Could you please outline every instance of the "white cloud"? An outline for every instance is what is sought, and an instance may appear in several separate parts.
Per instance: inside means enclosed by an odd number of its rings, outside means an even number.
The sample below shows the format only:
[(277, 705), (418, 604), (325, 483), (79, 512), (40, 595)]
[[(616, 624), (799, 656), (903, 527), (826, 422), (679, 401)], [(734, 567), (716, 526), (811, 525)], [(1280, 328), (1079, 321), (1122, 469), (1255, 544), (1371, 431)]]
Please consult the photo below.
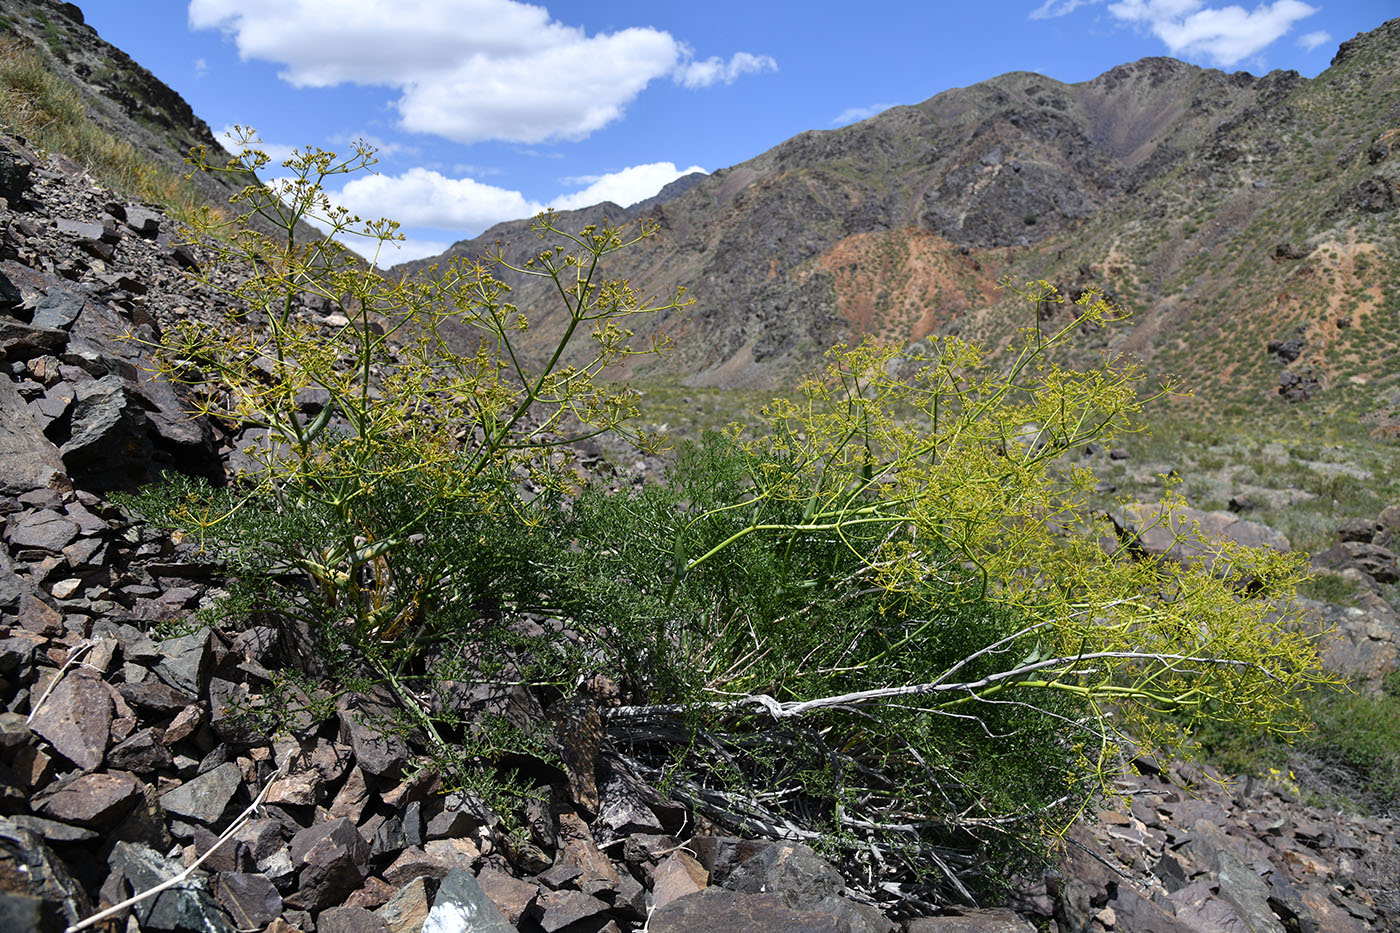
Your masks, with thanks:
[(1217, 66), (1228, 67), (1258, 52), (1288, 32), (1295, 22), (1319, 11), (1300, 0), (1279, 0), (1261, 4), (1250, 12), (1236, 5), (1219, 8), (1206, 8), (1202, 0), (1122, 0), (1109, 4), (1108, 11), (1118, 19), (1147, 26), (1151, 32), (1164, 42), (1173, 55), (1208, 57)]
[(1332, 41), (1332, 36), (1327, 31), (1315, 31), (1303, 35), (1297, 40), (1297, 44), (1308, 51), (1312, 51), (1321, 46)]
[(702, 61), (691, 60), (682, 62), (676, 69), (673, 76), (675, 81), (688, 88), (708, 87), (718, 83), (731, 84), (744, 74), (755, 74), (778, 70), (777, 61), (771, 56), (737, 52), (726, 62), (718, 57), (711, 57)]
[(408, 229), (425, 228), (455, 232), (462, 236), (472, 236), (498, 222), (530, 217), (549, 206), (564, 210), (581, 208), (609, 200), (625, 207), (657, 194), (665, 185), (682, 176), (703, 169), (696, 165), (682, 170), (669, 161), (629, 167), (596, 177), (580, 190), (542, 202), (529, 199), (519, 191), (486, 184), (470, 178), (450, 178), (430, 169), (415, 167), (399, 175), (365, 175), (348, 182), (329, 196), (338, 204), (367, 220), (388, 216)]
[(1069, 14), (1082, 6), (1096, 4), (1103, 0), (1046, 0), (1041, 6), (1031, 12), (1028, 18), (1034, 20), (1039, 19), (1058, 18)]
[(897, 105), (893, 103), (878, 103), (863, 107), (850, 107), (839, 114), (831, 121), (833, 126), (841, 126), (865, 120)]
[(528, 199), (520, 192), (482, 183), (470, 178), (449, 178), (436, 171), (415, 167), (400, 175), (379, 174), (362, 176), (348, 182), (333, 195), (336, 201), (364, 218), (390, 217), (406, 227), (426, 227), (477, 232), (499, 221), (531, 216), (544, 208), (543, 204)]
[(586, 179), (575, 179), (576, 182), (587, 181), (587, 187), (577, 192), (554, 199), (549, 205), (561, 209), (575, 209), (607, 201), (626, 207), (653, 196), (672, 181), (694, 172), (706, 172), (701, 166), (694, 165), (680, 170), (671, 162), (658, 162), (628, 167), (617, 172)]
[(209, 68), (207, 62), (204, 58), (200, 57), (195, 59), (193, 63), (196, 77), (203, 78), (208, 72)]
[(261, 59), (283, 65), (280, 76), (295, 87), (326, 87), (346, 83), (390, 87), (400, 91), (396, 104), (404, 129), (438, 135), (462, 143), (493, 139), (530, 143), (556, 139), (579, 140), (615, 120), (651, 81), (670, 74), (688, 87), (735, 80), (739, 75), (776, 67), (771, 58), (739, 52), (728, 61), (692, 62), (690, 52), (667, 32), (644, 26), (593, 35), (551, 19), (548, 9), (512, 0), (190, 0), (189, 19), (192, 29), (217, 28), (232, 37), (243, 59)]

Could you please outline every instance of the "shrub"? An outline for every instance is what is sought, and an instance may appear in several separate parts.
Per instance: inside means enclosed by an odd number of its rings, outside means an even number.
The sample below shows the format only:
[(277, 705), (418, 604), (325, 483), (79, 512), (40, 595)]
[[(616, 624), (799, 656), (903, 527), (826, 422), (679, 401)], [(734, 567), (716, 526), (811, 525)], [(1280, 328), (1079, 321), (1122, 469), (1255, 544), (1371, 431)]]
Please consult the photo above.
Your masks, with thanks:
[[(1210, 721), (1284, 732), (1298, 728), (1298, 691), (1321, 679), (1312, 642), (1289, 627), (1300, 562), (1272, 551), (1208, 543), (1192, 565), (1145, 557), (1087, 506), (1094, 478), (1063, 455), (1092, 442), (1109, 443), (1141, 409), (1139, 374), (1129, 367), (1061, 368), (1049, 355), (1083, 324), (1110, 324), (1118, 312), (1091, 292), (1062, 331), (1029, 330), (996, 361), (957, 338), (934, 338), (905, 353), (868, 344), (834, 350), (827, 370), (763, 411), (767, 432), (752, 436), (735, 426), (683, 451), (665, 482), (621, 493), (578, 481), (564, 454), (570, 438), (626, 429), (632, 396), (593, 380), (603, 365), (628, 351), (622, 319), (645, 310), (627, 284), (599, 279), (599, 262), (627, 243), (615, 229), (563, 235), (545, 215), (536, 229), (571, 244), (572, 253), (550, 247), (515, 273), (554, 279), (569, 320), (544, 362), (529, 366), (515, 337), (527, 323), (486, 265), (459, 262), (421, 282), (391, 281), (349, 256), (329, 237), (299, 246), (296, 223), (311, 216), (336, 233), (360, 226), (324, 198), (322, 180), (370, 162), (364, 149), (344, 163), (317, 151), (287, 162), (295, 181), (279, 191), (250, 187), (239, 201), (287, 231), (285, 243), (236, 226), (226, 231), (223, 259), (252, 263), (227, 332), (189, 326), (166, 334), (164, 371), (204, 390), (207, 410), (266, 432), (257, 470), (226, 491), (186, 486), (146, 495), (146, 510), (209, 537), (242, 572), (258, 575), (282, 594), (280, 611), (312, 618), (397, 693), (454, 781), (480, 785), (484, 766), (541, 743), (528, 731), (473, 729), (461, 720), (453, 691), (485, 683), (524, 684), (555, 700), (602, 676), (618, 685), (619, 704), (602, 712), (611, 755), (726, 826), (816, 842), (889, 895), (925, 904), (972, 899), (1062, 831), (1120, 769), (1125, 741), (1160, 751)], [(340, 302), (349, 318), (328, 340), (297, 315), (297, 296), (306, 290)], [(586, 365), (563, 366), (583, 328), (597, 350)], [(1031, 308), (1059, 298), (1045, 282), (1021, 289)], [(320, 415), (304, 414), (301, 398), (313, 386), (330, 398)], [(445, 336), (449, 323), (477, 336), (461, 352)], [(237, 171), (264, 167), (257, 153), (243, 152)], [(361, 231), (382, 240), (395, 228), (379, 221)]]

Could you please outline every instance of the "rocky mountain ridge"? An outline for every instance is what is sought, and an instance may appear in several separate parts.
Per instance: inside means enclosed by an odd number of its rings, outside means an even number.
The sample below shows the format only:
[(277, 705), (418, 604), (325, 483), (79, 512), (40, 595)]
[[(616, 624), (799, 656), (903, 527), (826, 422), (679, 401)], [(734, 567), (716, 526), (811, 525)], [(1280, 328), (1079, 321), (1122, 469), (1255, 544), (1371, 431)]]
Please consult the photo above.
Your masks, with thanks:
[[(903, 343), (936, 332), (961, 332), (997, 342), (1025, 322), (997, 286), (998, 279), (1048, 278), (1072, 296), (1089, 285), (1102, 288), (1136, 314), (1132, 326), (1110, 334), (1085, 335), (1085, 347), (1134, 352), (1158, 372), (1182, 372), (1206, 399), (1283, 397), (1296, 382), (1335, 389), (1332, 401), (1369, 412), (1385, 405), (1377, 390), (1392, 378), (1382, 363), (1397, 348), (1395, 283), (1382, 272), (1395, 257), (1400, 180), (1392, 154), (1400, 121), (1400, 21), (1392, 21), (1343, 45), (1328, 71), (1311, 80), (1283, 70), (1259, 77), (1200, 68), (1167, 58), (1147, 58), (1073, 86), (1029, 73), (1008, 74), (836, 130), (806, 132), (740, 165), (718, 171), (676, 197), (637, 210), (604, 205), (562, 215), (564, 225), (651, 218), (660, 234), (617, 267), (616, 273), (652, 289), (683, 283), (698, 300), (688, 315), (654, 322), (677, 341), (677, 352), (665, 369), (694, 385), (780, 387), (837, 341), (866, 334)], [(438, 257), (476, 257), (500, 244), (517, 260), (531, 247), (526, 220), (498, 225)], [(1297, 336), (1306, 343), (1285, 387), (1265, 345)], [(550, 314), (546, 297), (521, 282), (520, 305)], [(395, 268), (420, 273), (432, 259)]]

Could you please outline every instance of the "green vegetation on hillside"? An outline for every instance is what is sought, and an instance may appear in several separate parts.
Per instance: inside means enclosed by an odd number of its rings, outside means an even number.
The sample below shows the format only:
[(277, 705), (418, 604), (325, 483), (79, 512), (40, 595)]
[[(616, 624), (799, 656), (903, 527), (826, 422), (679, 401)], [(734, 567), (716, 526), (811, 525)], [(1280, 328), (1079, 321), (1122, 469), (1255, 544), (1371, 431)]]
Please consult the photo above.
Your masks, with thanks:
[(92, 121), (77, 89), (55, 75), (42, 54), (15, 36), (0, 38), (0, 131), (20, 136), (39, 149), (61, 153), (82, 166), (97, 181), (125, 195), (161, 206), (177, 217), (186, 217), (208, 201), (186, 178), (149, 158), (125, 141), (116, 138)]
[[(598, 379), (606, 365), (634, 351), (628, 320), (650, 311), (626, 283), (604, 277), (605, 260), (634, 242), (611, 228), (568, 234), (540, 218), (541, 251), (512, 271), (553, 283), (565, 320), (538, 364), (517, 353), (519, 336), (532, 326), (486, 263), (455, 263), (419, 281), (388, 280), (327, 237), (296, 243), (304, 219), (381, 241), (395, 235), (392, 222), (359, 223), (327, 202), (321, 181), (370, 163), (363, 150), (346, 160), (311, 151), (290, 163), (296, 180), (275, 192), (254, 186), (235, 199), (243, 215), (228, 227), (206, 216), (203, 229), (220, 235), (221, 258), (249, 270), (225, 327), (171, 327), (160, 346), (165, 374), (202, 393), (204, 410), (261, 432), (253, 471), (225, 490), (180, 483), (148, 490), (138, 504), (148, 515), (200, 536), (242, 579), (220, 625), (237, 625), (240, 612), (314, 624), (343, 687), (372, 677), (395, 692), (433, 767), (509, 812), (511, 792), (528, 793), (537, 777), (496, 768), (508, 762), (558, 765), (536, 725), (467, 723), (451, 698), (463, 685), (526, 685), (544, 702), (608, 697), (603, 723), (614, 753), (666, 791), (734, 829), (808, 838), (856, 870), (919, 881), (922, 898), (966, 900), (1065, 829), (1121, 767), (1120, 740), (1167, 750), (1207, 722), (1287, 734), (1301, 727), (1300, 693), (1323, 680), (1312, 641), (1289, 625), (1301, 565), (1287, 554), (1220, 544), (1191, 566), (1140, 555), (1089, 507), (1095, 477), (1063, 455), (1122, 433), (1141, 409), (1139, 373), (1103, 362), (1077, 371), (1052, 363), (1052, 351), (1083, 323), (1111, 327), (1118, 312), (1092, 291), (1081, 296), (1069, 327), (1024, 330), (1004, 360), (956, 338), (931, 339), (906, 352), (865, 344), (833, 351), (827, 369), (759, 413), (762, 430), (713, 432), (681, 452), (665, 483), (616, 492), (575, 472), (567, 445), (583, 437), (635, 433), (636, 394)], [(346, 318), (329, 339), (296, 312), (305, 291), (342, 304)], [(1058, 299), (1045, 282), (1021, 289), (1031, 307)], [(448, 324), (472, 335), (464, 351), (442, 339)], [(263, 156), (245, 149), (231, 172), (261, 168)], [(252, 216), (281, 228), (281, 239), (252, 231)]]

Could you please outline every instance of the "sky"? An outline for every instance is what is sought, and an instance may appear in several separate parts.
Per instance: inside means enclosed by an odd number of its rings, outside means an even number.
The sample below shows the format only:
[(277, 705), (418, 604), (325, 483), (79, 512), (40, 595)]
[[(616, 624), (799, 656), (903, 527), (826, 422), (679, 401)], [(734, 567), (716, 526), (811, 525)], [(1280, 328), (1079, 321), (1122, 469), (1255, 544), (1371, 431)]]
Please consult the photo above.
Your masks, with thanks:
[(803, 0), (709, 0), (704, 4), (624, 0), (537, 4), (497, 0), (79, 0), (87, 23), (182, 95), (219, 136), (236, 125), (254, 128), (274, 162), (262, 175), (273, 178), (294, 147), (316, 147), (344, 154), (360, 139), (379, 149), (373, 172), (336, 180), (330, 187), (337, 202), (364, 216), (399, 220), (408, 239), (380, 264), (434, 255), (500, 221), (527, 217), (546, 207), (575, 208), (609, 200), (627, 207), (690, 171), (714, 171), (746, 160), (805, 130), (829, 130), (1007, 72), (1031, 70), (1068, 83), (1087, 80), (1121, 63), (1165, 54), (1202, 66), (1260, 74), (1281, 67), (1312, 77), (1326, 68), (1339, 43), (1396, 15), (1394, 0), (1271, 0), (1251, 6), (1204, 0), (874, 0), (858, 4)]

